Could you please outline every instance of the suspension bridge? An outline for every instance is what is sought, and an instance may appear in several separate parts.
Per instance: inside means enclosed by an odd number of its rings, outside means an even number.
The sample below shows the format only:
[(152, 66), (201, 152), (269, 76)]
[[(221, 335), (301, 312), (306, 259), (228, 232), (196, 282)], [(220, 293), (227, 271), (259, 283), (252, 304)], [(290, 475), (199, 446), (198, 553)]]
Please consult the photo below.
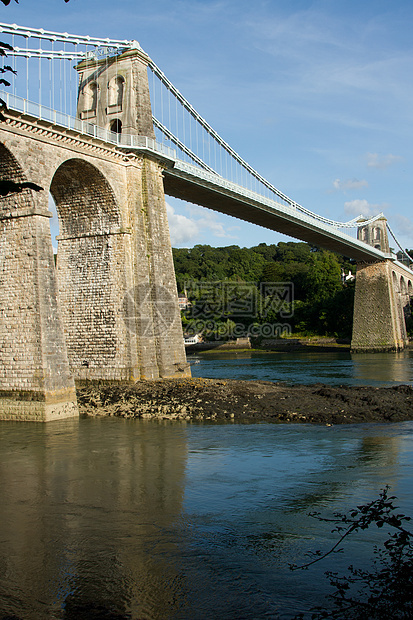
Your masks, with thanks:
[[(0, 23), (1, 38), (8, 46), (3, 68), (3, 121), (0, 125), (3, 180), (32, 181), (52, 193), (58, 211), (60, 228), (56, 274), (48, 228), (48, 191), (36, 193), (29, 189), (3, 199), (0, 208), (3, 305), (1, 317), (3, 408), (5, 417), (36, 419), (73, 415), (75, 408), (73, 376), (77, 379), (130, 380), (188, 375), (178, 308), (164, 197), (165, 193), (340, 253), (358, 261), (358, 269), (353, 347), (360, 350), (401, 349), (407, 342), (405, 318), (412, 294), (413, 273), (389, 248), (387, 223), (382, 214), (368, 220), (361, 217), (342, 223), (317, 215), (285, 195), (257, 172), (226, 143), (171, 82), (136, 41), (100, 39)], [(373, 301), (376, 311), (364, 311)]]

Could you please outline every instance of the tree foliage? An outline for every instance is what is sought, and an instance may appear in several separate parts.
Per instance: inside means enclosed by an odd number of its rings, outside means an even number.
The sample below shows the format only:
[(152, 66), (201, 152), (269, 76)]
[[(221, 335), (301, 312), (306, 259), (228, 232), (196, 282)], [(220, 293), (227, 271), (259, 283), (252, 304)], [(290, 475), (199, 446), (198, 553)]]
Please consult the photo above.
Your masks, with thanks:
[[(197, 245), (193, 248), (173, 249), (173, 253), (178, 289), (180, 293), (187, 292), (191, 302), (202, 306), (202, 294), (199, 287), (196, 295), (191, 292), (191, 282), (216, 283), (215, 300), (213, 310), (208, 316), (216, 323), (225, 323), (222, 327), (223, 334), (228, 321), (245, 322), (245, 327), (253, 320), (259, 323), (285, 323), (285, 313), (267, 309), (264, 315), (236, 317), (228, 310), (228, 306), (236, 306), (237, 298), (237, 290), (235, 286), (226, 289), (226, 295), (230, 289), (232, 297), (225, 305), (219, 297), (223, 295), (221, 283), (249, 284), (255, 287), (252, 294), (258, 303), (257, 307), (266, 307), (266, 283), (278, 283), (293, 287), (294, 293), (294, 314), (289, 319), (291, 329), (304, 335), (310, 334), (327, 335), (345, 338), (351, 338), (354, 292), (354, 285), (343, 285), (341, 273), (355, 268), (345, 259), (328, 251), (320, 250), (302, 242), (281, 242), (276, 245), (263, 243), (251, 248), (241, 248), (235, 245), (226, 247), (214, 248), (208, 245)], [(188, 329), (188, 321), (184, 318), (184, 329)], [(220, 312), (219, 308), (225, 307), (227, 312)]]
[[(291, 566), (291, 570), (306, 569), (329, 556), (342, 550), (341, 544), (354, 533), (368, 529), (372, 525), (380, 529), (385, 527), (391, 529), (382, 546), (374, 546), (373, 550), (372, 567), (368, 570), (349, 565), (347, 574), (343, 575), (330, 571), (325, 573), (334, 592), (326, 597), (332, 602), (333, 609), (325, 609), (318, 607), (312, 610), (312, 619), (330, 618), (358, 620), (391, 620), (411, 619), (413, 615), (413, 532), (406, 528), (406, 524), (411, 518), (399, 512), (394, 503), (396, 496), (389, 496), (387, 487), (380, 492), (378, 498), (346, 513), (335, 513), (333, 518), (322, 518), (318, 512), (310, 515), (321, 521), (335, 523), (333, 531), (338, 534), (338, 539), (334, 546), (325, 552), (318, 551), (310, 554), (313, 558), (308, 562), (300, 566)], [(301, 613), (297, 618), (304, 618)]]

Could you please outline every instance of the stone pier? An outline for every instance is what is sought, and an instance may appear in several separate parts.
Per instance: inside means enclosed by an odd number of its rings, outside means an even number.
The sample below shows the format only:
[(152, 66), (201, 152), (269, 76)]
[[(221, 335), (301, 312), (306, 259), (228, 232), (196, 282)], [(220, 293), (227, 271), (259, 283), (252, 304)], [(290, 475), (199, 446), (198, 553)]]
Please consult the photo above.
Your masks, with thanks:
[[(357, 265), (352, 339), (351, 346), (352, 350), (356, 352), (401, 351), (409, 342), (406, 327), (406, 321), (410, 315), (410, 303), (413, 293), (413, 274), (397, 261), (389, 259), (381, 262), (361, 263)], [(390, 255), (385, 218), (382, 218), (368, 225), (361, 224), (358, 230), (358, 238), (378, 248)]]
[[(70, 371), (60, 314), (57, 303), (57, 286), (49, 224), (50, 213), (39, 196), (28, 189), (0, 200), (0, 279), (1, 293), (0, 322), (0, 420), (22, 420), (49, 421), (78, 415), (77, 404), (73, 377)], [(17, 160), (0, 144), (0, 155), (3, 177), (21, 181), (26, 180)]]
[(378, 351), (395, 351), (402, 350), (408, 343), (405, 319), (405, 310), (406, 302), (400, 294), (400, 282), (405, 282), (405, 277), (391, 261), (369, 264), (359, 264), (357, 267), (352, 340), (351, 347), (353, 351), (367, 352)]

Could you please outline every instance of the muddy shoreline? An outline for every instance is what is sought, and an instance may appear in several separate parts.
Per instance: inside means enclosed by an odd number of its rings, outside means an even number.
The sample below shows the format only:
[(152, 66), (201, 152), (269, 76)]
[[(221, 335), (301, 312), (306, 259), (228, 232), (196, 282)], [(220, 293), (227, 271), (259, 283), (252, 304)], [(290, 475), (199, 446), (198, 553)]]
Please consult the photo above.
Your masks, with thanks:
[(413, 419), (413, 388), (410, 384), (379, 388), (346, 386), (334, 387), (322, 384), (287, 386), (283, 384), (264, 381), (222, 380), (195, 378), (183, 379), (168, 379), (153, 381), (140, 381), (134, 384), (87, 382), (77, 383), (77, 394), (80, 413), (90, 416), (116, 416), (126, 418), (134, 418), (168, 420), (178, 420), (293, 423), (308, 423), (328, 425), (359, 423), (380, 423), (399, 422)]

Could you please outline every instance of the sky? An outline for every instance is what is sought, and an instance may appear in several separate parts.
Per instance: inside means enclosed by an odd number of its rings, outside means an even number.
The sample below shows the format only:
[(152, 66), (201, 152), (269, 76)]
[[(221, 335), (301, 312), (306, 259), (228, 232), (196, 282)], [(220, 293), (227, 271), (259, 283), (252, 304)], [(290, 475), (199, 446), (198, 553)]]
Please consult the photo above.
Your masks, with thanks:
[[(228, 143), (263, 176), (285, 194), (312, 211), (338, 221), (347, 221), (360, 214), (372, 215), (383, 211), (402, 246), (413, 249), (413, 211), (411, 206), (413, 158), (413, 3), (409, 0), (363, 0), (338, 2), (334, 0), (173, 0), (69, 0), (20, 0), (1, 9), (3, 22), (64, 32), (122, 39), (135, 39), (195, 108)], [(172, 245), (176, 247), (192, 247), (197, 244), (250, 247), (258, 244), (291, 240), (285, 236), (206, 209), (166, 197)]]

